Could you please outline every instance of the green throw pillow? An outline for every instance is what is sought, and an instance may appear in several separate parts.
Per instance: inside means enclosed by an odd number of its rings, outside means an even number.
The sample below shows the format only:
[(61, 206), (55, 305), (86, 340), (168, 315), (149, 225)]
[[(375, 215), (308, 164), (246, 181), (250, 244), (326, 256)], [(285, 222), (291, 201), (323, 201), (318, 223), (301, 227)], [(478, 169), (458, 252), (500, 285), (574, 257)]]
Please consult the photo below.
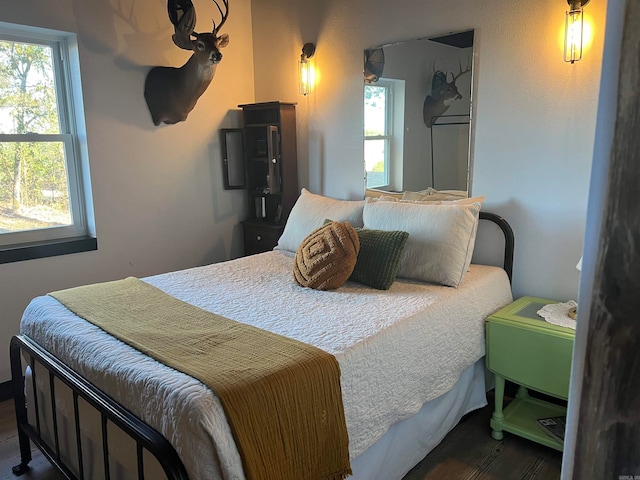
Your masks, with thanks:
[(403, 250), (409, 236), (408, 232), (400, 231), (388, 231), (356, 228), (360, 242), (360, 249), (354, 270), (348, 279), (381, 290), (388, 290), (395, 280)]

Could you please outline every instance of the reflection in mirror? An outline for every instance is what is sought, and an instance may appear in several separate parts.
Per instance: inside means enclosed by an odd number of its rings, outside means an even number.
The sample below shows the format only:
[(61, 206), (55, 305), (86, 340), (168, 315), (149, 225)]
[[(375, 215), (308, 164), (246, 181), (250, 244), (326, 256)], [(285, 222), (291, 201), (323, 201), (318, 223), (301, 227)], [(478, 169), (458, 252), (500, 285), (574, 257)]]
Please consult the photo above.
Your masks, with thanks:
[(463, 32), (381, 46), (364, 50), (364, 112), (365, 140), (364, 144), (366, 187), (394, 191), (420, 191), (431, 187), (438, 189), (469, 190), (470, 154), (471, 96), (473, 53), (473, 30)]
[(243, 133), (242, 129), (221, 129), (221, 135), (223, 166), (223, 180), (225, 189), (244, 189), (246, 184), (245, 177), (244, 157), (243, 148)]

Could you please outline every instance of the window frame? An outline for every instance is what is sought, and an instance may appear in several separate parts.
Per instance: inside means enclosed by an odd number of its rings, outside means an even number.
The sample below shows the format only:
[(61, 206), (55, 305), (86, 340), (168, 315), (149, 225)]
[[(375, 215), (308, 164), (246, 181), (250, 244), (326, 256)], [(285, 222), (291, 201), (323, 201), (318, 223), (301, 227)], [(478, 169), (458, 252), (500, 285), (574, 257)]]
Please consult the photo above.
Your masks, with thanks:
[(77, 36), (71, 33), (18, 25), (0, 22), (0, 40), (21, 43), (44, 45), (51, 48), (59, 129), (59, 133), (54, 134), (22, 133), (0, 134), (0, 143), (23, 142), (34, 142), (38, 143), (51, 142), (61, 143), (64, 150), (70, 210), (72, 225), (47, 227), (38, 229), (0, 234), (0, 263), (5, 263), (92, 250), (97, 250), (97, 244), (89, 172), (79, 62)]
[(366, 188), (388, 188), (390, 184), (391, 150), (391, 144), (393, 137), (393, 114), (394, 108), (393, 104), (394, 100), (394, 83), (381, 78), (374, 85), (365, 85), (363, 94), (368, 87), (373, 87), (384, 88), (385, 92), (385, 126), (383, 135), (364, 135), (365, 153), (367, 141), (378, 141), (382, 140), (384, 143), (384, 155), (383, 164), (384, 184), (380, 185), (369, 185), (368, 180), (368, 173), (365, 166), (365, 184)]

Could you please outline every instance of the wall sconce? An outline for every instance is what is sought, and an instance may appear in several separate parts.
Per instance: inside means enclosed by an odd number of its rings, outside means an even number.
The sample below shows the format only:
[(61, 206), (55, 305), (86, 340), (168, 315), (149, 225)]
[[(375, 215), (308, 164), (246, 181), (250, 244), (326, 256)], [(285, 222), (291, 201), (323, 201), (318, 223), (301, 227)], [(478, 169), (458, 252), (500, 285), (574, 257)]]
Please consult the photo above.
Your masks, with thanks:
[(299, 93), (305, 96), (310, 93), (314, 82), (314, 73), (312, 65), (309, 59), (314, 55), (316, 46), (312, 43), (305, 43), (302, 49), (302, 53), (298, 65), (299, 87)]
[(583, 8), (590, 0), (567, 0), (569, 8), (565, 15), (564, 62), (574, 63), (581, 60), (582, 56), (583, 42)]

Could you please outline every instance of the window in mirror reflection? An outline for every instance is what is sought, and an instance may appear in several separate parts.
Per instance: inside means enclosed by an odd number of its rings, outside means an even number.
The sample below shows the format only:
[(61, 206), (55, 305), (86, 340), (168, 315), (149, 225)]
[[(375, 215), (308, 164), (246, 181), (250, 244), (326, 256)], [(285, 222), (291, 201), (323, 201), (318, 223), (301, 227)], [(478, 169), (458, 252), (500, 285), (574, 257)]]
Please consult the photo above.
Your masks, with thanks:
[(381, 84), (374, 86), (366, 85), (364, 95), (364, 108), (365, 116), (364, 120), (365, 138), (364, 145), (365, 159), (366, 185), (369, 188), (388, 186), (389, 142), (388, 133), (390, 129), (387, 103), (390, 98), (390, 86)]
[[(364, 85), (364, 145), (366, 188), (378, 188), (393, 189), (393, 177), (401, 176), (402, 158), (397, 154), (399, 146), (401, 153), (403, 123), (396, 125), (395, 119), (403, 119), (405, 114), (397, 109), (404, 109), (403, 94), (404, 82), (391, 79), (381, 79), (374, 85)], [(400, 172), (396, 171), (400, 168)]]

